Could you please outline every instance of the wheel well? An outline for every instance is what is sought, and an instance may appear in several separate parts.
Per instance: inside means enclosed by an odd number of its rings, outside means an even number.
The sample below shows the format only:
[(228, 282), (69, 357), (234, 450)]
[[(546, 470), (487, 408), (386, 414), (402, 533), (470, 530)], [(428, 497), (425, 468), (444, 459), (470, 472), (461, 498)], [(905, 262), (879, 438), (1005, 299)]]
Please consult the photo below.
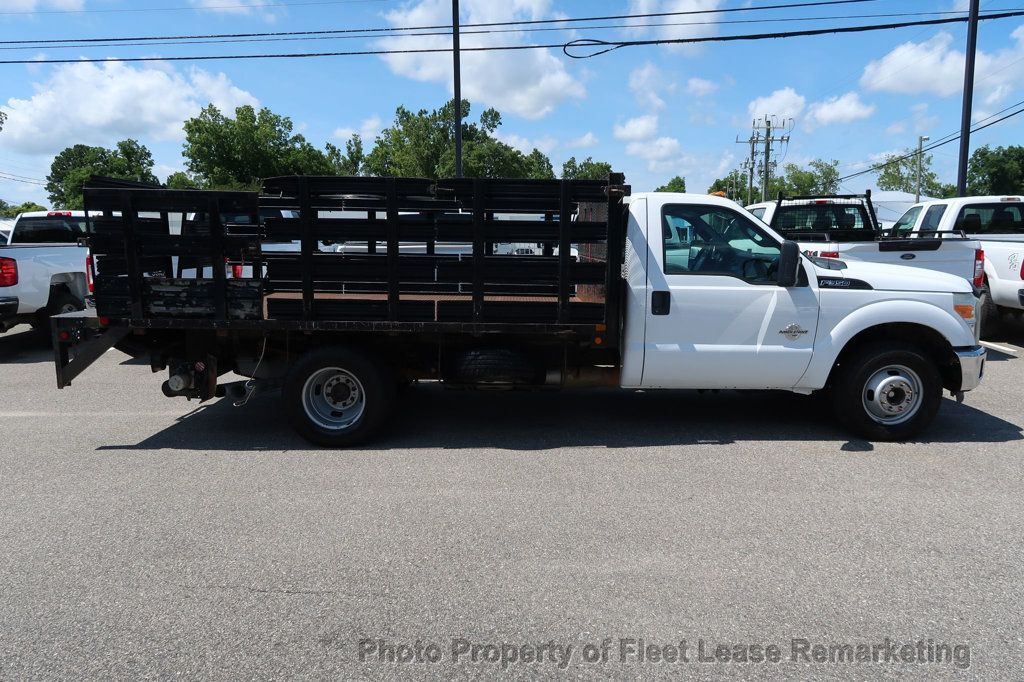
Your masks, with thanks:
[(83, 302), (87, 294), (87, 287), (84, 273), (62, 273), (52, 277), (50, 283), (49, 303), (53, 299), (54, 295), (59, 294), (68, 293)]
[(950, 390), (958, 390), (961, 379), (959, 363), (952, 346), (944, 336), (932, 328), (923, 325), (911, 323), (892, 323), (868, 328), (855, 335), (844, 347), (837, 358), (830, 373), (829, 384), (839, 367), (866, 345), (882, 341), (897, 341), (917, 347), (935, 362), (943, 381), (943, 386)]

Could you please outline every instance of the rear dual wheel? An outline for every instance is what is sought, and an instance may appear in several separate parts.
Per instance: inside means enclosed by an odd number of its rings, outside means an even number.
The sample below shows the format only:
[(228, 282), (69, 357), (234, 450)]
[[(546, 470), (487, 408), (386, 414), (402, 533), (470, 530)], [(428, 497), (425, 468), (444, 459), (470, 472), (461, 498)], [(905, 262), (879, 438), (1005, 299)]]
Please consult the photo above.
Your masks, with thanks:
[(370, 353), (346, 347), (329, 347), (309, 352), (291, 368), (285, 382), (283, 396), (289, 422), (298, 433), (311, 442), (329, 447), (344, 447), (358, 444), (372, 438), (384, 424), (394, 405), (397, 383), (390, 368)]

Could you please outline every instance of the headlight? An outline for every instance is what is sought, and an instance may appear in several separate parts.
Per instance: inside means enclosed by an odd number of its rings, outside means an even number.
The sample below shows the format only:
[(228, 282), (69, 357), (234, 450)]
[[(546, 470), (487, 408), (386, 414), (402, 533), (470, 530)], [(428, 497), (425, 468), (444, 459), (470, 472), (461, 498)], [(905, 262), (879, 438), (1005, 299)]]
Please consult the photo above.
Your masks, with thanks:
[(953, 296), (954, 306), (953, 304), (954, 312), (962, 318), (971, 328), (975, 327), (977, 318), (977, 307), (979, 299), (971, 293), (955, 293)]

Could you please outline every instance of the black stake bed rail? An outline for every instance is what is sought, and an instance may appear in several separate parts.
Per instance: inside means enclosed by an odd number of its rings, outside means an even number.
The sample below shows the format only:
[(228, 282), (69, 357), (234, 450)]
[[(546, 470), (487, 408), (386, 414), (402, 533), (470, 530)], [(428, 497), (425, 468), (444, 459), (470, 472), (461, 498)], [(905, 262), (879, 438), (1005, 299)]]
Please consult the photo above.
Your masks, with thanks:
[(622, 198), (630, 193), (621, 174), (612, 174), (607, 181), (577, 181), (379, 178), (294, 176), (267, 179), (261, 193), (155, 189), (93, 183), (85, 189), (97, 314), (107, 326), (132, 328), (477, 333), (559, 333), (588, 340), (598, 333), (613, 345), (618, 337), (622, 258), (626, 211)]

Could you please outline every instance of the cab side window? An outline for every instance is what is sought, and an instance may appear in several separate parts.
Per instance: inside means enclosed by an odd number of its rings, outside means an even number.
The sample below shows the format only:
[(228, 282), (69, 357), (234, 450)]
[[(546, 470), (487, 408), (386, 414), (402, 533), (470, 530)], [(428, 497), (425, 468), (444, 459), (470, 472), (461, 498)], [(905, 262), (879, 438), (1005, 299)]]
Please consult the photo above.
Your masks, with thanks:
[(933, 233), (937, 231), (942, 217), (946, 210), (946, 206), (941, 204), (930, 207), (926, 212), (920, 230), (921, 234), (926, 232)]
[(684, 205), (669, 205), (664, 208), (662, 217), (663, 247), (663, 268), (666, 275), (717, 275), (734, 277), (755, 284), (774, 284), (780, 253), (779, 244), (751, 220), (739, 212), (722, 206)]

